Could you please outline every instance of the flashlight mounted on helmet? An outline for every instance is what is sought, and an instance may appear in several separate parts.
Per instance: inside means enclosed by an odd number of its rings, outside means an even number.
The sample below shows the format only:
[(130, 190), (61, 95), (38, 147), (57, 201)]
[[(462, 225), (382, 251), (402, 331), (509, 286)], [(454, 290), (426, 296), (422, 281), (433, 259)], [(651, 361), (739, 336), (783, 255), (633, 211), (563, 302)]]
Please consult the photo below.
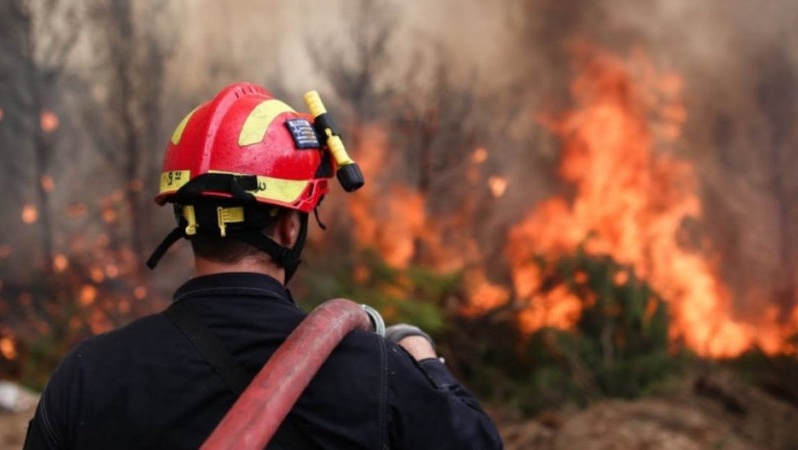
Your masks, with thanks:
[(314, 117), (314, 127), (318, 135), (324, 140), (338, 167), (336, 174), (338, 181), (346, 192), (352, 192), (358, 189), (364, 185), (364, 178), (358, 165), (349, 156), (338, 133), (325, 108), (317, 91), (313, 90), (308, 92), (304, 95), (304, 99), (311, 113)]

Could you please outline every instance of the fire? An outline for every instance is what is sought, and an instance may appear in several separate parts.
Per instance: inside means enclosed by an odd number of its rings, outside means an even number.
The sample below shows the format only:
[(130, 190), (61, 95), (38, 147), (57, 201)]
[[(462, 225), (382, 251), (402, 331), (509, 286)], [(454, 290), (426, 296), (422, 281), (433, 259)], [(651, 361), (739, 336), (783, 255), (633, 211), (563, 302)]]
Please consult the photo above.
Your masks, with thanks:
[(54, 187), (54, 181), (51, 175), (43, 175), (41, 178), (40, 182), (43, 190), (48, 193), (53, 191)]
[(25, 205), (22, 210), (21, 216), (21, 220), (26, 224), (31, 224), (35, 223), (38, 219), (38, 210), (32, 205)]
[[(415, 254), (416, 242), (428, 225), (424, 209), (424, 199), (419, 193), (408, 187), (399, 184), (395, 184), (386, 188), (388, 198), (381, 200), (378, 189), (365, 189), (357, 192), (349, 205), (355, 228), (354, 235), (361, 246), (371, 246), (377, 249), (388, 264), (394, 267), (406, 267)], [(378, 128), (363, 129), (362, 137), (364, 150), (357, 160), (367, 179), (376, 179), (385, 163), (386, 134)]]
[(17, 353), (16, 346), (15, 342), (13, 338), (8, 336), (3, 336), (5, 337), (0, 338), (0, 354), (2, 354), (5, 359), (9, 360), (13, 360), (17, 358)]
[(62, 254), (56, 254), (53, 259), (53, 267), (56, 272), (60, 273), (67, 269), (69, 262), (68, 258)]
[(465, 276), (466, 290), (471, 293), (471, 298), (476, 300), (466, 307), (464, 313), (474, 315), (482, 314), (495, 308), (507, 303), (510, 297), (510, 293), (507, 288), (490, 282), (485, 275), (484, 271), (479, 269), (474, 269)]
[(137, 286), (134, 290), (134, 297), (139, 300), (142, 300), (146, 298), (147, 294), (147, 288), (144, 286)]
[(118, 215), (116, 211), (110, 207), (108, 207), (102, 210), (102, 217), (103, 221), (110, 224), (116, 222), (118, 218)]
[(113, 264), (108, 264), (107, 266), (106, 264), (105, 272), (106, 276), (110, 279), (114, 279), (118, 277), (120, 273), (119, 267), (117, 265)]
[(487, 182), (493, 196), (497, 198), (503, 196), (508, 186), (508, 182), (506, 178), (497, 176), (490, 176)]
[[(719, 278), (716, 266), (698, 249), (687, 249), (678, 243), (677, 236), (686, 220), (699, 218), (701, 214), (696, 177), (691, 165), (667, 152), (668, 147), (679, 135), (686, 113), (678, 98), (682, 82), (677, 76), (656, 74), (640, 56), (628, 63), (604, 52), (581, 49), (579, 60), (581, 72), (571, 87), (577, 108), (558, 120), (542, 120), (564, 141), (559, 175), (575, 188), (574, 199), (552, 198), (540, 204), (510, 231), (506, 252), (512, 265), (515, 296), (529, 305), (520, 318), (521, 327), (528, 333), (547, 325), (569, 329), (579, 315), (582, 303), (564, 288), (540, 294), (540, 276), (532, 259), (536, 255), (555, 256), (574, 252), (581, 244), (589, 255), (611, 255), (619, 263), (632, 267), (636, 275), (646, 280), (668, 302), (672, 317), (670, 334), (704, 356), (719, 357), (737, 355), (755, 343), (770, 353), (777, 351), (787, 332), (776, 326), (775, 315), (748, 322), (739, 321), (732, 315), (730, 294)], [(627, 281), (629, 275), (618, 273), (613, 281), (620, 285)]]
[(40, 117), (40, 125), (42, 130), (46, 133), (51, 133), (57, 130), (60, 124), (59, 120), (56, 114), (51, 111), (47, 110), (42, 110)]
[(105, 278), (105, 275), (103, 269), (99, 267), (95, 266), (90, 268), (89, 273), (90, 278), (93, 282), (98, 284), (102, 282)]
[(84, 306), (88, 306), (95, 302), (97, 295), (97, 290), (94, 286), (90, 285), (84, 285), (80, 291), (79, 300), (80, 304)]
[(472, 162), (475, 164), (480, 164), (484, 163), (487, 159), (488, 157), (488, 153), (487, 149), (483, 148), (477, 148), (472, 154)]

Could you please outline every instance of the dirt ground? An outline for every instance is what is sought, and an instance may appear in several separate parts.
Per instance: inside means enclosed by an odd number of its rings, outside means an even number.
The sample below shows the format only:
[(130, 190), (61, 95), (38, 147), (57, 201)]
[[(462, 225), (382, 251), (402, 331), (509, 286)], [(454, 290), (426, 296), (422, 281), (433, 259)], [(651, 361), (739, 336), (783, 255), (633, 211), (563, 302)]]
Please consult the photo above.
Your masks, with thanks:
[(20, 450), (22, 446), (29, 421), (33, 414), (34, 408), (16, 413), (0, 412), (0, 450)]
[(631, 401), (605, 400), (581, 411), (544, 413), (532, 420), (520, 421), (499, 420), (507, 450), (535, 449), (554, 450), (577, 449), (608, 450), (671, 450), (713, 449), (736, 450), (798, 450), (798, 408), (777, 399), (725, 372), (716, 372), (690, 376), (677, 381), (660, 397)]
[[(595, 450), (699, 450), (706, 449), (729, 450), (798, 450), (798, 409), (775, 398), (723, 372), (690, 376), (678, 381), (662, 397), (631, 401), (607, 400), (599, 402), (584, 410), (547, 412), (531, 420), (510, 419), (506, 413), (490, 411), (497, 418), (507, 450), (526, 450), (531, 449), (554, 450), (588, 449)], [(29, 419), (33, 413), (33, 408), (17, 413), (0, 413), (0, 450), (16, 450), (21, 448)]]

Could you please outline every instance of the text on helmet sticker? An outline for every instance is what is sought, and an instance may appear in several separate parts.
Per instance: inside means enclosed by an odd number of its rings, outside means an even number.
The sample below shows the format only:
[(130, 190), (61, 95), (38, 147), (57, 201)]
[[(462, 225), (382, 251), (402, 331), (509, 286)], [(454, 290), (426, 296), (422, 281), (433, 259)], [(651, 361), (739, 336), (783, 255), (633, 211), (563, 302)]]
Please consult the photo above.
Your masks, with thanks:
[(285, 122), (294, 140), (296, 147), (300, 149), (311, 148), (318, 148), (320, 147), (315, 130), (307, 119), (299, 118), (294, 119), (290, 119)]
[(179, 170), (175, 171), (171, 171), (161, 172), (160, 193), (176, 191), (184, 185), (190, 180), (190, 170)]

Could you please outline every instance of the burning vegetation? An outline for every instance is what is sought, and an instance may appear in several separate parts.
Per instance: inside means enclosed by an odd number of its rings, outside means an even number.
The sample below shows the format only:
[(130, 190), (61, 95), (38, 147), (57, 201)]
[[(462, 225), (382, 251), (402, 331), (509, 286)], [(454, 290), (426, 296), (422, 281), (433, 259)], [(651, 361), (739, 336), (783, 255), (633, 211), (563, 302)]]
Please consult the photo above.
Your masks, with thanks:
[[(464, 270), (463, 286), (467, 299), (462, 311), (474, 316), (511, 305), (518, 313), (518, 325), (526, 335), (548, 326), (568, 330), (576, 326), (583, 308), (596, 302), (596, 293), (574, 288), (587, 282), (586, 272), (569, 274), (570, 281), (552, 289), (546, 286), (551, 277), (542, 261), (551, 261), (579, 253), (587, 257), (609, 257), (618, 264), (618, 272), (610, 275), (615, 286), (623, 286), (635, 279), (645, 281), (656, 295), (646, 300), (644, 308), (650, 316), (658, 307), (654, 304), (664, 299), (670, 313), (669, 337), (673, 348), (685, 347), (704, 357), (734, 357), (756, 346), (769, 354), (796, 353), (788, 338), (798, 332), (798, 308), (787, 317), (780, 317), (775, 304), (761, 309), (757, 314), (743, 315), (736, 311), (728, 288), (720, 277), (711, 239), (690, 229), (703, 218), (698, 178), (690, 161), (678, 155), (683, 124), (688, 113), (681, 99), (683, 80), (676, 74), (659, 73), (641, 51), (626, 60), (582, 42), (573, 48), (576, 77), (570, 87), (575, 109), (556, 117), (540, 113), (539, 122), (561, 139), (562, 145), (558, 174), (570, 193), (525, 206), (529, 213), (509, 228), (504, 247), (512, 283), (505, 285), (487, 280), (485, 259), (464, 257), (474, 241), (459, 241), (447, 247), (438, 231), (445, 218), (427, 213), (427, 198), (410, 185), (394, 182), (364, 190), (350, 205), (358, 245), (375, 249), (389, 266), (399, 269), (418, 262), (423, 251), (428, 265), (438, 271)], [(387, 137), (382, 129), (367, 130), (359, 154), (362, 167), (369, 180), (384, 178)], [(508, 188), (509, 181), (500, 175), (480, 176), (479, 168), (489, 157), (489, 150), (481, 146), (471, 153), (472, 183), (484, 183), (493, 197), (501, 197)], [(460, 220), (467, 220), (468, 211), (459, 211)]]
[[(366, 187), (344, 200), (334, 192), (319, 211), (330, 228), (324, 233), (311, 231), (310, 254), (294, 285), (298, 298), (307, 298), (306, 306), (341, 295), (379, 306), (388, 321), (414, 321), (435, 334), (452, 367), (482, 394), (532, 413), (577, 399), (584, 404), (609, 396), (635, 397), (676, 369), (685, 358), (746, 361), (793, 361), (797, 352), (798, 316), (795, 285), (786, 281), (777, 299), (765, 289), (740, 289), (729, 268), (737, 263), (704, 224), (712, 216), (706, 200), (707, 184), (686, 134), (693, 113), (684, 98), (692, 80), (685, 74), (663, 71), (639, 49), (628, 56), (580, 41), (569, 49), (546, 49), (551, 60), (571, 56), (570, 82), (555, 107), (477, 90), (478, 84), (450, 78), (450, 55), (438, 49), (403, 75), (387, 46), (395, 27), (378, 3), (356, 2), (366, 25), (352, 30), (350, 47), (307, 48), (316, 67), (329, 83), (347, 131), (345, 139), (366, 177)], [(41, 62), (23, 52), (14, 55), (42, 72), (33, 74), (12, 72), (13, 90), (0, 86), (0, 125), (4, 170), (20, 178), (0, 219), (9, 232), (0, 245), (0, 374), (41, 386), (59, 358), (77, 341), (161, 308), (188, 269), (159, 267), (157, 282), (144, 271), (142, 262), (169, 225), (168, 211), (155, 211), (149, 197), (157, 181), (163, 136), (173, 124), (159, 121), (173, 112), (162, 104), (183, 101), (197, 93), (165, 90), (164, 55), (168, 47), (151, 29), (139, 27), (133, 7), (105, 8), (100, 0), (89, 11), (97, 25), (94, 38), (106, 44), (98, 78), (79, 82), (81, 73), (64, 77), (60, 86), (47, 81), (67, 73), (64, 47), (40, 50), (56, 60)], [(21, 44), (68, 45), (75, 42), (74, 29), (46, 28), (38, 43), (29, 10), (27, 19), (13, 23)], [(550, 179), (539, 175), (548, 168), (540, 146), (553, 141)], [(66, 92), (60, 96), (19, 98), (23, 92)], [(781, 384), (779, 388), (798, 403), (798, 392)], [(551, 7), (571, 20), (570, 7)], [(790, 245), (781, 259), (790, 271)], [(209, 78), (205, 94), (219, 86)], [(23, 148), (14, 158), (6, 148)], [(501, 98), (500, 109), (486, 97)]]

